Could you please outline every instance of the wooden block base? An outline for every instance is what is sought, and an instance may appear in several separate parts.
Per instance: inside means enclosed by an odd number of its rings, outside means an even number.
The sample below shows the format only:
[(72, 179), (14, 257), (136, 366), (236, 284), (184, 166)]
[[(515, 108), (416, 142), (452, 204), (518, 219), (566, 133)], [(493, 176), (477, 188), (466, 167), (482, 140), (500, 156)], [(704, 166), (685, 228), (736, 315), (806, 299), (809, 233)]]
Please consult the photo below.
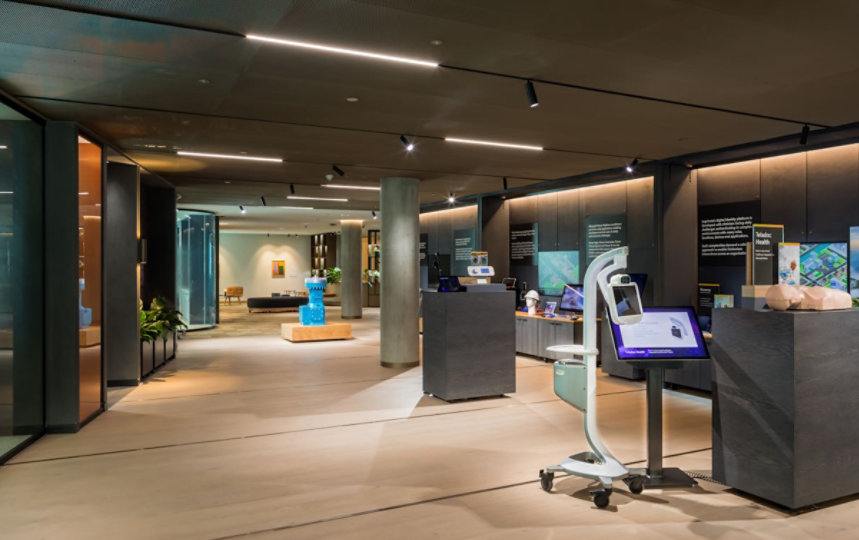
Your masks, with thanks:
[(303, 326), (297, 323), (283, 323), (281, 326), (281, 334), (283, 339), (293, 342), (319, 341), (332, 340), (351, 339), (351, 324), (347, 323), (333, 323), (322, 326)]

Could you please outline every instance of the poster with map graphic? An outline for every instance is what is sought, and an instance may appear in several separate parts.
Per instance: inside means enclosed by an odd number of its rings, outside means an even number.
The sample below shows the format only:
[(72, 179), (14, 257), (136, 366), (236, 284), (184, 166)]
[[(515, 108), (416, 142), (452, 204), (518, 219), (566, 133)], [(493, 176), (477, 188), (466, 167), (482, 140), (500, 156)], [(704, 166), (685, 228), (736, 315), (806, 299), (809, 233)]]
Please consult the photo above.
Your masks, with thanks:
[(544, 295), (558, 295), (562, 294), (565, 284), (579, 284), (579, 253), (576, 249), (568, 251), (538, 252), (538, 261), (539, 288)]
[(854, 300), (854, 306), (855, 306), (859, 297), (859, 226), (850, 228), (849, 242), (850, 248), (850, 293)]
[(800, 271), (801, 285), (812, 286), (819, 286), (846, 291), (848, 283), (847, 243), (802, 243), (800, 247)]

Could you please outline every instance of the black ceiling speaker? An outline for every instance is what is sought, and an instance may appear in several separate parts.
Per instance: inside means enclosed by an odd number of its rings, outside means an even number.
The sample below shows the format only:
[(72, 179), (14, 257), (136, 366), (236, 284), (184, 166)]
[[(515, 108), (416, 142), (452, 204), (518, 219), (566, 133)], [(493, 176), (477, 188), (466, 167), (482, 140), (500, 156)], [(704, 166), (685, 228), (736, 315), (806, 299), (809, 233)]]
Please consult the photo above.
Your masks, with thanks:
[(534, 86), (531, 80), (527, 80), (525, 86), (526, 92), (530, 107), (533, 108), (538, 107), (539, 103)]

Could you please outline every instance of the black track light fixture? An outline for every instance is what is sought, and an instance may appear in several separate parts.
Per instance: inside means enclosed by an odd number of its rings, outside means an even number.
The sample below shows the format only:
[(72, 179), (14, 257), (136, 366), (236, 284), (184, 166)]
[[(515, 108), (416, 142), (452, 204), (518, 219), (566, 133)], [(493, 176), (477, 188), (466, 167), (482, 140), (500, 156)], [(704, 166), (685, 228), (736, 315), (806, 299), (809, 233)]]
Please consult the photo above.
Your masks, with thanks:
[(809, 131), (810, 133), (810, 128), (808, 124), (805, 124), (802, 128), (800, 136), (799, 143), (801, 145), (806, 145), (808, 141)]
[(633, 173), (639, 161), (638, 158), (634, 158), (625, 168), (628, 173)]
[(447, 200), (448, 200), (449, 203), (455, 203), (456, 199), (455, 194), (452, 192), (450, 192)]
[(526, 93), (528, 100), (530, 108), (534, 108), (540, 105), (536, 93), (535, 88), (531, 80), (527, 80), (525, 86)]
[(505, 176), (502, 178), (503, 182), (503, 189), (506, 191), (508, 188), (508, 184), (507, 177)]
[(340, 176), (342, 177), (345, 176), (345, 172), (335, 164), (333, 165), (332, 166), (332, 170)]
[(263, 206), (267, 206), (267, 204), (264, 196), (260, 196), (260, 199)]
[(240, 213), (245, 215), (246, 211), (242, 205), (239, 205)]
[(415, 149), (414, 148), (414, 143), (408, 140), (405, 135), (400, 135), (399, 139), (402, 144), (406, 149), (406, 150), (410, 152)]
[(295, 188), (294, 184), (291, 183), (290, 186), (290, 192), (293, 196), (295, 193)]
[(378, 217), (375, 211), (373, 210), (371, 211), (372, 219), (375, 220), (378, 218)]

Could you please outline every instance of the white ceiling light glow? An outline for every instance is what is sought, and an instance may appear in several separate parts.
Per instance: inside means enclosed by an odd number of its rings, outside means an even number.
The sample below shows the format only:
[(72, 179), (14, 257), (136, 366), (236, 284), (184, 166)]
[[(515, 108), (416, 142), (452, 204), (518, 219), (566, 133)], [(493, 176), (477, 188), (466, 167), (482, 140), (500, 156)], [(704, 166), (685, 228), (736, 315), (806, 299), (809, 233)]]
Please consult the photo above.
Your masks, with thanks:
[(342, 189), (361, 190), (376, 191), (380, 191), (381, 188), (377, 186), (365, 186), (353, 185), (331, 184), (324, 184), (321, 186), (325, 188)]
[(245, 38), (256, 41), (259, 41), (281, 45), (308, 49), (339, 54), (355, 56), (385, 61), (403, 63), (427, 67), (438, 67), (437, 63), (428, 61), (396, 56), (386, 55), (358, 50), (292, 40), (269, 37), (252, 34), (248, 34)]
[(254, 161), (272, 162), (283, 163), (283, 158), (264, 157), (241, 155), (224, 154), (181, 151), (177, 151), (178, 155), (186, 156), (211, 158), (222, 159), (230, 159)]
[(315, 208), (311, 207), (307, 207), (291, 206), (280, 206), (276, 207), (279, 209), (292, 210), (312, 210)]
[(5, 145), (0, 145), (0, 150), (6, 150), (7, 148), (7, 146)]
[(541, 151), (544, 149), (539, 146), (526, 145), (509, 143), (468, 139), (446, 137), (444, 141), (468, 144), (481, 145), (524, 150)]
[(317, 197), (299, 196), (291, 195), (287, 197), (287, 199), (296, 200), (313, 200), (318, 201), (341, 202), (348, 202), (348, 199), (344, 198), (331, 198)]

